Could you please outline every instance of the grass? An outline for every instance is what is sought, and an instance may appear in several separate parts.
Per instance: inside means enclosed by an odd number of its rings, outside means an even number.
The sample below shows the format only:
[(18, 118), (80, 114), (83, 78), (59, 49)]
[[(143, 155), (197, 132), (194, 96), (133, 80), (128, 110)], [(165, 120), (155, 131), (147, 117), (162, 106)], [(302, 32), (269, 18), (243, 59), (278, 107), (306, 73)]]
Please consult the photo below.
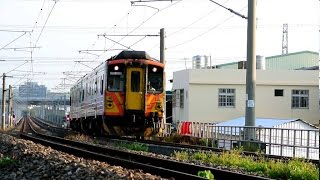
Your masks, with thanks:
[(1, 158), (0, 159), (0, 167), (2, 167), (10, 165), (15, 163), (17, 161), (9, 157), (3, 157)]
[(120, 143), (118, 146), (131, 150), (138, 151), (143, 151), (148, 152), (148, 146), (144, 145), (146, 144), (136, 143), (136, 142), (134, 143)]
[(214, 176), (211, 172), (210, 170), (203, 170), (205, 171), (200, 171), (196, 174), (200, 177), (202, 177), (210, 180), (214, 180)]
[(257, 159), (251, 156), (242, 156), (242, 149), (238, 149), (236, 150), (226, 151), (221, 154), (217, 154), (210, 152), (200, 152), (190, 153), (182, 151), (183, 152), (175, 152), (173, 156), (178, 160), (187, 161), (197, 161), (205, 163), (209, 163), (215, 166), (224, 166), (232, 168), (236, 168), (241, 169), (248, 172), (252, 172), (272, 178), (277, 179), (285, 179), (298, 180), (302, 179), (307, 180), (315, 180), (319, 179), (319, 170), (316, 165), (305, 161), (301, 159), (294, 159), (289, 161), (275, 160), (267, 160), (262, 157), (260, 157)]

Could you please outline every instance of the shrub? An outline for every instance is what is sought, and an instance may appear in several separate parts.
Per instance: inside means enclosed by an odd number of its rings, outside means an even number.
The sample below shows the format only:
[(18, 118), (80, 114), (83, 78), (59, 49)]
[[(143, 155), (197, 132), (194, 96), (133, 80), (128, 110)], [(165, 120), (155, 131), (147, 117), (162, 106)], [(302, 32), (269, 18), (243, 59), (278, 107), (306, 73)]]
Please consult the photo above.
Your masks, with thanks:
[(10, 165), (15, 163), (15, 160), (9, 157), (4, 157), (0, 158), (0, 167), (2, 167)]
[(144, 144), (138, 143), (120, 143), (119, 146), (124, 147), (124, 148), (136, 151), (143, 151), (147, 152), (148, 150), (148, 146)]
[(211, 172), (210, 170), (205, 170), (203, 171), (199, 171), (197, 175), (200, 177), (202, 177), (210, 180), (214, 180), (214, 176)]
[[(233, 150), (224, 152), (220, 154), (213, 153), (209, 152), (200, 152), (190, 153), (182, 151), (183, 152), (175, 152), (174, 157), (179, 160), (195, 160), (207, 163), (213, 164), (213, 166), (224, 166), (243, 169), (248, 172), (255, 172), (261, 175), (264, 175), (274, 179), (285, 179), (298, 180), (302, 179), (307, 180), (319, 180), (319, 170), (316, 165), (302, 160), (296, 159), (288, 161), (278, 160), (267, 160), (262, 157), (257, 158), (252, 156), (242, 156), (242, 148)], [(202, 175), (205, 175), (205, 172), (201, 172)]]
[(179, 151), (174, 151), (174, 157), (179, 160), (189, 160), (189, 154), (187, 152), (183, 151), (177, 152)]

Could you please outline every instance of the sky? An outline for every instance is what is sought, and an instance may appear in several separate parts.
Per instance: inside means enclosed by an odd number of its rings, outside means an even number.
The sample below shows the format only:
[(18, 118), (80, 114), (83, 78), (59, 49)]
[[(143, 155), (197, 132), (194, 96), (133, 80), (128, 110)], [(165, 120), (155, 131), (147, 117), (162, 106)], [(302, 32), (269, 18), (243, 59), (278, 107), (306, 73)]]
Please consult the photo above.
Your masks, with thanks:
[[(166, 49), (165, 54), (167, 79), (172, 79), (173, 72), (192, 67), (192, 57), (198, 55), (210, 56), (212, 65), (245, 60), (247, 43), (247, 21), (223, 8), (208, 0), (187, 0), (152, 2), (141, 2), (125, 0), (0, 0), (0, 74), (5, 73), (9, 76), (6, 80), (6, 84), (16, 87), (28, 81), (35, 81), (48, 87), (51, 91), (62, 92), (67, 92), (76, 81), (108, 58), (117, 54), (123, 49), (143, 50), (148, 52), (153, 58), (160, 59), (159, 36), (127, 36), (130, 35), (159, 35), (160, 29), (164, 28), (166, 33), (165, 44)], [(319, 37), (320, 21), (319, 15), (320, 1), (316, 0), (257, 0), (256, 13), (257, 11), (256, 54), (266, 56), (278, 55), (282, 53), (282, 38), (283, 24), (288, 24), (288, 53), (308, 50), (318, 52), (320, 39)], [(216, 0), (216, 2), (241, 14), (247, 16), (247, 0)], [(97, 35), (108, 35), (105, 37)], [(169, 83), (167, 89), (171, 88)]]

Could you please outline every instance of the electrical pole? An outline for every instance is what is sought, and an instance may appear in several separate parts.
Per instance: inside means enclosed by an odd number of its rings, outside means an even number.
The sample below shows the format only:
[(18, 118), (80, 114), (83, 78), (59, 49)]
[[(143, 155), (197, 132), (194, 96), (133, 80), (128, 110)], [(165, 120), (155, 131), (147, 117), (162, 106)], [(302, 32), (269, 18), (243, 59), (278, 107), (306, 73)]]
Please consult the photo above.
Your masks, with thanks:
[(4, 72), (3, 75), (3, 80), (2, 95), (2, 112), (1, 110), (2, 116), (2, 129), (5, 130), (5, 76), (6, 76)]
[[(166, 64), (165, 63), (165, 32), (164, 28), (161, 28), (160, 31), (160, 63)], [(161, 124), (161, 128), (165, 129), (166, 127), (165, 128), (166, 118), (166, 89), (165, 84), (167, 83), (163, 83), (163, 87), (164, 99), (163, 107), (165, 114), (164, 112), (163, 120)], [(166, 82), (166, 78), (164, 73), (163, 80), (165, 82)], [(164, 70), (163, 68), (163, 72), (165, 72)]]
[[(256, 0), (248, 0), (248, 13), (247, 34), (247, 57), (246, 78), (246, 103), (245, 122), (245, 126), (255, 126), (255, 97), (256, 75), (256, 50), (255, 46), (256, 36), (255, 37), (256, 31)], [(245, 136), (246, 140), (254, 140), (255, 138), (255, 132), (253, 128), (248, 128), (246, 132), (245, 131)]]
[(164, 46), (165, 42), (165, 33), (164, 28), (161, 28), (160, 31), (160, 63), (165, 63), (164, 60), (165, 62), (164, 58), (165, 60), (165, 44)]
[(13, 123), (12, 121), (13, 121), (12, 106), (12, 87), (13, 86), (9, 85), (9, 89), (8, 98), (9, 98), (8, 103), (8, 123), (9, 127), (12, 127)]

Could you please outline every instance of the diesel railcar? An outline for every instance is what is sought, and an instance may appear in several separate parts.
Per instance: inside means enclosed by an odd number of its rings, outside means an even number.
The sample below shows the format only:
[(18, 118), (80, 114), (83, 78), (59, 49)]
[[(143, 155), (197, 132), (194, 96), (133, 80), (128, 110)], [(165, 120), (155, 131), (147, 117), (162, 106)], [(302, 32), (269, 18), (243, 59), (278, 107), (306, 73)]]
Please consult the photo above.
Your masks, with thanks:
[(121, 53), (107, 60), (94, 69), (93, 71), (77, 81), (70, 91), (71, 95), (70, 122), (70, 127), (75, 130), (81, 131), (87, 133), (103, 133), (111, 135), (136, 135), (146, 137), (156, 133), (161, 133), (165, 117), (164, 113), (165, 93), (164, 85), (165, 79), (164, 64), (152, 59), (145, 51), (122, 51)]

